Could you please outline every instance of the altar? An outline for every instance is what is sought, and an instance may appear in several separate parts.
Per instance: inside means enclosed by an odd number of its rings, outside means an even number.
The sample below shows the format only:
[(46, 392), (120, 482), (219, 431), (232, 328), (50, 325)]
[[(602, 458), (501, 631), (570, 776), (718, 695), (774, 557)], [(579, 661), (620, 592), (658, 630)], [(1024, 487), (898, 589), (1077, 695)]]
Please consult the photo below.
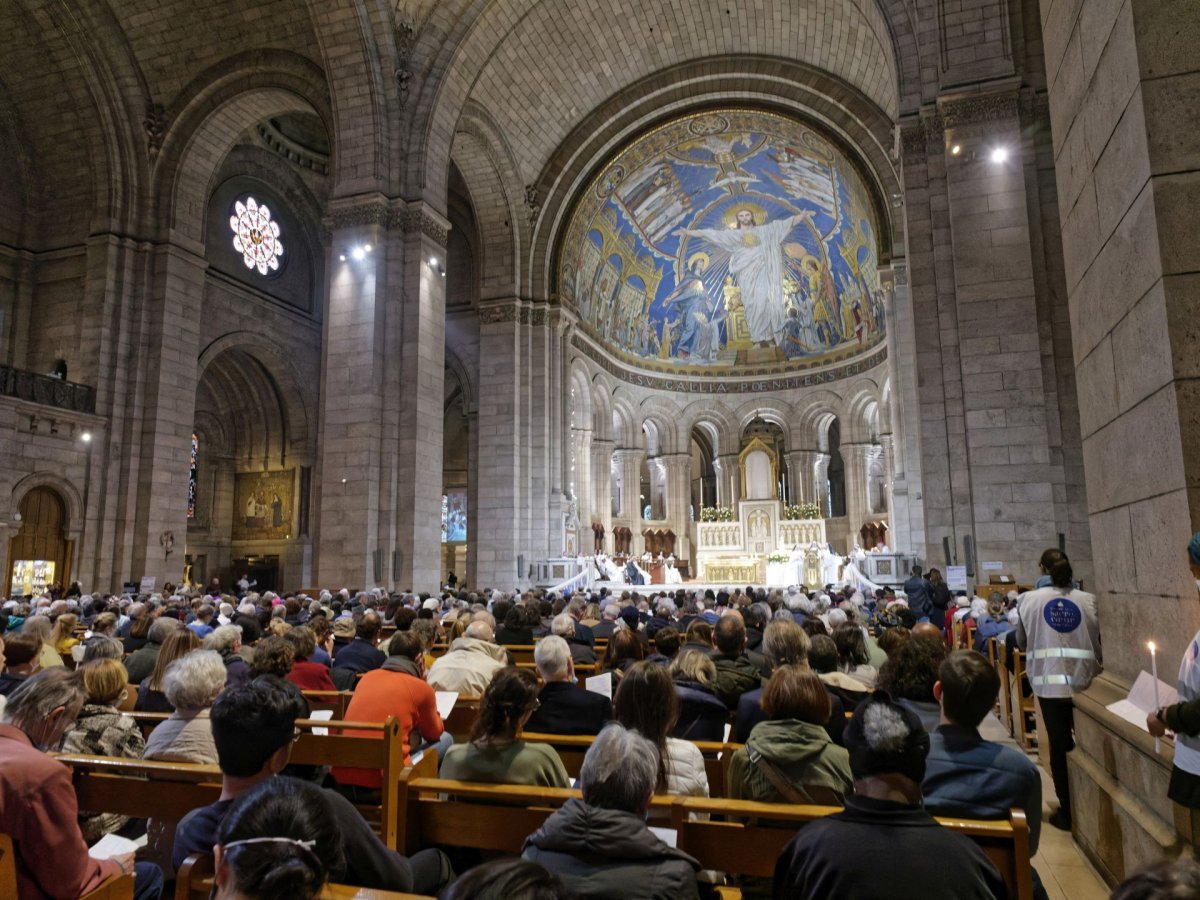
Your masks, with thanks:
[(698, 578), (705, 583), (758, 584), (781, 586), (805, 584), (811, 587), (823, 584), (823, 557), (828, 554), (824, 519), (785, 518), (786, 507), (778, 500), (744, 500), (739, 502), (737, 518), (697, 523), (697, 558)]

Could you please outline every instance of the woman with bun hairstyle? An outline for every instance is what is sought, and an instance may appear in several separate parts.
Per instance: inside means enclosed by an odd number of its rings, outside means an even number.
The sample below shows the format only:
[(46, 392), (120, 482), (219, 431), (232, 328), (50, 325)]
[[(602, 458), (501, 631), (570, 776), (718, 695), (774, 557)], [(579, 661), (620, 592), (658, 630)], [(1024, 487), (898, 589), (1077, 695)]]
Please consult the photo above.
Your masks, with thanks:
[(343, 841), (321, 789), (314, 784), (280, 776), (265, 781), (239, 797), (229, 809), (218, 830), (214, 856), (217, 900), (311, 900), (319, 895), (326, 884), (344, 871)]
[(1073, 749), (1073, 696), (1085, 690), (1101, 669), (1101, 647), (1095, 595), (1076, 589), (1071, 564), (1062, 552), (1047, 550), (1042, 557), (1043, 568), (1049, 571), (1051, 585), (1025, 593), (1019, 600), (1016, 638), (1018, 646), (1027, 652), (1026, 672), (1033, 692), (1036, 696), (1047, 739), (1052, 777), (1060, 807), (1048, 820), (1053, 827), (1069, 831), (1072, 820), (1066, 755)]

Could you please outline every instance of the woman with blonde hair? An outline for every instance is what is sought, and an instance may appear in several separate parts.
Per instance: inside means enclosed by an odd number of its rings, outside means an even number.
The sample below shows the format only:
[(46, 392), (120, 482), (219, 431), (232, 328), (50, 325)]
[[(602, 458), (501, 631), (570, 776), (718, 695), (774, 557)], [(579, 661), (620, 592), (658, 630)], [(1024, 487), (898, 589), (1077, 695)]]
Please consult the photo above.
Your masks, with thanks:
[(201, 639), (190, 629), (179, 629), (166, 638), (157, 657), (151, 675), (140, 683), (137, 688), (137, 698), (134, 709), (140, 712), (173, 712), (174, 708), (167, 699), (163, 689), (163, 681), (169, 664), (201, 646)]
[[(59, 750), (70, 753), (138, 759), (145, 748), (145, 740), (137, 723), (132, 717), (122, 715), (118, 708), (127, 696), (126, 672), (123, 665), (116, 659), (96, 659), (82, 664), (78, 670), (83, 682), (86, 700), (74, 723), (63, 736)], [(86, 842), (90, 844), (106, 834), (116, 831), (127, 823), (128, 817), (110, 813), (90, 813), (81, 810), (79, 814), (80, 829)]]
[(65, 613), (58, 616), (51, 631), (50, 643), (61, 656), (69, 656), (72, 647), (79, 643), (74, 633), (79, 621), (75, 614)]
[(724, 740), (724, 730), (729, 714), (725, 704), (715, 695), (716, 673), (715, 664), (710, 656), (701, 650), (684, 648), (672, 661), (669, 670), (675, 684), (675, 690), (679, 706), (679, 718), (671, 733), (675, 737), (696, 741), (701, 740), (718, 741)]

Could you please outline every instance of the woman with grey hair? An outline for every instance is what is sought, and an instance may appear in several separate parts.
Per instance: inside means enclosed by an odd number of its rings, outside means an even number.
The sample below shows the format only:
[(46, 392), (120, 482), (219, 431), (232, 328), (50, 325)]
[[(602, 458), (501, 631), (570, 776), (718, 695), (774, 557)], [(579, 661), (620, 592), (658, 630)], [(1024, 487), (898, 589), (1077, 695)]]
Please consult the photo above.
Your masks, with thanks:
[(581, 897), (619, 896), (626, 900), (668, 900), (698, 897), (696, 874), (701, 867), (693, 857), (666, 844), (647, 828), (645, 819), (658, 781), (658, 752), (651, 741), (615, 722), (601, 731), (584, 758), (580, 775), (582, 799), (573, 798), (549, 817), (540, 829), (526, 839), (522, 856), (541, 865), (559, 877), (568, 889)]
[(180, 762), (216, 764), (218, 759), (209, 721), (209, 707), (224, 687), (226, 679), (225, 665), (217, 652), (209, 650), (196, 650), (170, 663), (163, 680), (163, 692), (176, 711), (151, 732), (143, 755), (143, 759)]

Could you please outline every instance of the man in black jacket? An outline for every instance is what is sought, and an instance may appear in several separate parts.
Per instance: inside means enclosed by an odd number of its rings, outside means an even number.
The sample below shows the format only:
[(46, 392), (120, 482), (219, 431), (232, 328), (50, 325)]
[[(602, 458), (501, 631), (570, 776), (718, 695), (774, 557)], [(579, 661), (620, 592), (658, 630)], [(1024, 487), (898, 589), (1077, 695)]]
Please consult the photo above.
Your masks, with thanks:
[[(775, 868), (773, 898), (871, 897), (875, 900), (906, 900), (917, 896), (930, 900), (1003, 900), (1009, 893), (1001, 875), (974, 841), (941, 825), (923, 808), (921, 788), (930, 740), (915, 712), (891, 701), (886, 692), (878, 690), (858, 707), (844, 734), (854, 781), (854, 795), (847, 797), (844, 810), (805, 825), (781, 853)], [(857, 865), (855, 859), (864, 847), (888, 847), (888, 861), (885, 868)]]
[(387, 656), (377, 648), (380, 641), (381, 621), (378, 613), (368, 609), (357, 622), (355, 639), (341, 648), (336, 648), (333, 663), (333, 669), (341, 668), (363, 673), (380, 668)]
[(904, 587), (909, 609), (917, 620), (928, 619), (931, 615), (932, 611), (931, 584), (922, 576), (922, 567), (914, 565), (911, 570), (911, 577), (905, 581)]
[(612, 720), (613, 711), (610, 699), (598, 693), (580, 689), (575, 683), (575, 674), (571, 651), (564, 638), (551, 635), (539, 641), (534, 650), (535, 663), (545, 683), (539, 695), (539, 705), (525, 725), (525, 731), (569, 735), (595, 735)]

